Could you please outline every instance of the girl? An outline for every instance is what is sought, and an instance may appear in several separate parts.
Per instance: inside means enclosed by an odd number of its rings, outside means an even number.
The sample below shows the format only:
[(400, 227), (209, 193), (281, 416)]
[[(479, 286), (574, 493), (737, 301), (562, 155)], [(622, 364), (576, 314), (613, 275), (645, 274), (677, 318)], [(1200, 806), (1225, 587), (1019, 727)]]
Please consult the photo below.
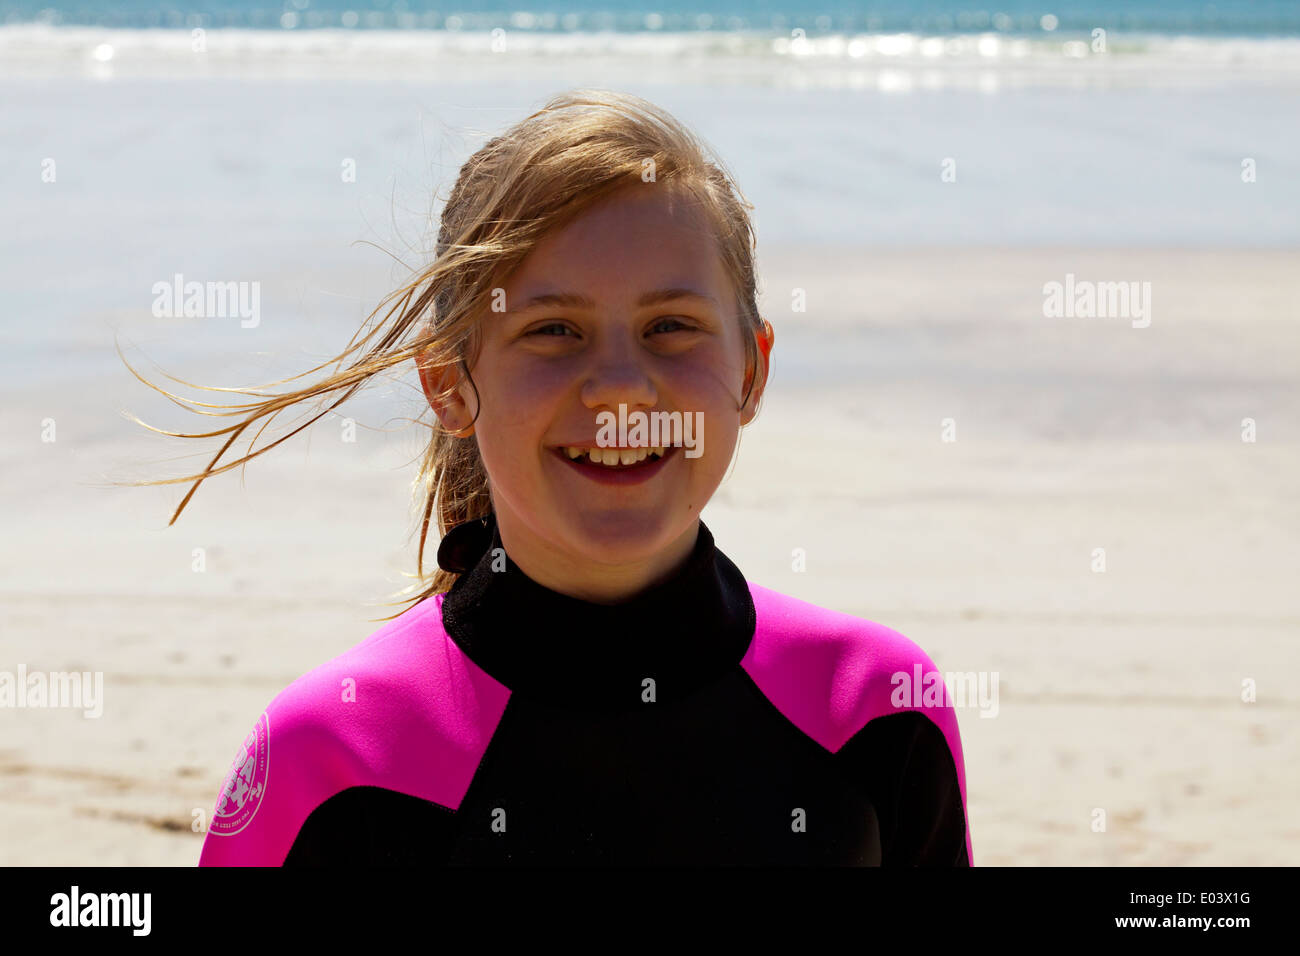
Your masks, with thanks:
[[(740, 428), (753, 420), (768, 377), (774, 330), (758, 313), (750, 208), (723, 168), (671, 115), (630, 95), (583, 91), (561, 96), (484, 146), (465, 163), (442, 215), (435, 260), (416, 280), (391, 295), (384, 320), (338, 357), (341, 370), (313, 386), (245, 406), (228, 439), (177, 509), (178, 516), (202, 479), (240, 465), (254, 454), (220, 465), (234, 439), (260, 419), (317, 395), (342, 392), (321, 417), (377, 372), (413, 360), (436, 419), (421, 474), (424, 514), (417, 568), (423, 582), (425, 537), (434, 516), (441, 536), (435, 573), (411, 606), (355, 647), (298, 679), (272, 701), (243, 741), (216, 805), (199, 865), (490, 864), (818, 864), (963, 866), (972, 864), (963, 761), (955, 712), (926, 654), (908, 639), (875, 623), (802, 602), (747, 581), (698, 517), (732, 459)], [(346, 369), (340, 363), (373, 339), (367, 352)], [(924, 674), (929, 692), (902, 690)]]

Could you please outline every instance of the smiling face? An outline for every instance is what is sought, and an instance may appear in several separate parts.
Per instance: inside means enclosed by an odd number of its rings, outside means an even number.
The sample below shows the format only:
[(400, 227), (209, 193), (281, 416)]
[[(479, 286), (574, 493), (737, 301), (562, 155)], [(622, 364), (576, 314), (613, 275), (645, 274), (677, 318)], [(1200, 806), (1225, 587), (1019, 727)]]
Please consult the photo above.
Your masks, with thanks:
[[(470, 371), (482, 406), (467, 383), (458, 387), (459, 400), (438, 411), (448, 428), (462, 427), (478, 412), (475, 429), (502, 538), (509, 557), (540, 584), (593, 600), (636, 591), (660, 579), (687, 558), (696, 538), (698, 514), (719, 485), (730, 462), (740, 426), (752, 420), (766, 377), (762, 359), (745, 409), (745, 353), (735, 291), (720, 258), (712, 228), (689, 194), (660, 183), (634, 184), (606, 198), (539, 242), (503, 285), (505, 312), (487, 312), (482, 321), (481, 346)], [(602, 465), (570, 460), (566, 447), (596, 448), (600, 412), (618, 413), (621, 404), (630, 418), (637, 412), (678, 412), (703, 426), (695, 438), (704, 454), (690, 458), (680, 446), (629, 480), (612, 480)]]

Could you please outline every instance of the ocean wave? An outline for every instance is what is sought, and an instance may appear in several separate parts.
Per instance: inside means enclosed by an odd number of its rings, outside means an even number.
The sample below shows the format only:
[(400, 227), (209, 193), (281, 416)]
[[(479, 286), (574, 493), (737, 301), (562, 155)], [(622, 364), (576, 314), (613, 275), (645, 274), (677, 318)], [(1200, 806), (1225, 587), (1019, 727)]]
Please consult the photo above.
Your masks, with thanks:
[(805, 35), (761, 31), (652, 33), (588, 32), (538, 32), (526, 30), (371, 30), (146, 29), (22, 24), (0, 26), (0, 60), (10, 63), (45, 60), (192, 60), (198, 53), (219, 60), (285, 59), (390, 63), (397, 59), (487, 58), (507, 54), (545, 58), (605, 57), (701, 60), (719, 58), (824, 63), (903, 65), (1049, 63), (1065, 61), (1146, 60), (1211, 68), (1220, 65), (1300, 70), (1300, 37), (1215, 37), (1148, 34), (1067, 35), (1034, 37), (987, 33), (940, 35), (901, 33)]
[(318, 29), (488, 31), (492, 29), (591, 32), (790, 31), (799, 27), (809, 33), (952, 35), (985, 32), (1032, 35), (1053, 32), (1088, 32), (1095, 28), (1150, 34), (1228, 36), (1300, 35), (1300, 6), (1292, 0), (1215, 0), (1204, 4), (1179, 0), (1072, 0), (1062, 6), (1052, 0), (998, 0), (984, 9), (980, 0), (821, 0), (814, 9), (800, 0), (566, 0), (559, 9), (546, 0), (475, 0), (461, 9), (432, 0), (222, 0), (170, 0), (162, 5), (143, 0), (0, 0), (0, 22), (121, 28)]

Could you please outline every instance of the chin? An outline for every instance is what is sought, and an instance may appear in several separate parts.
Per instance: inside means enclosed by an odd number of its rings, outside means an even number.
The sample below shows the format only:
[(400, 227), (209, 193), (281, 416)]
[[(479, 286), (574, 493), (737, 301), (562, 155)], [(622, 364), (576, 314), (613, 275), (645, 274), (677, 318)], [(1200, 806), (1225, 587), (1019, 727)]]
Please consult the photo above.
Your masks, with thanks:
[(670, 544), (684, 529), (670, 526), (670, 510), (665, 508), (657, 511), (635, 510), (613, 510), (598, 512), (581, 512), (567, 526), (578, 533), (569, 535), (580, 554), (589, 559), (604, 563), (617, 564), (646, 559)]

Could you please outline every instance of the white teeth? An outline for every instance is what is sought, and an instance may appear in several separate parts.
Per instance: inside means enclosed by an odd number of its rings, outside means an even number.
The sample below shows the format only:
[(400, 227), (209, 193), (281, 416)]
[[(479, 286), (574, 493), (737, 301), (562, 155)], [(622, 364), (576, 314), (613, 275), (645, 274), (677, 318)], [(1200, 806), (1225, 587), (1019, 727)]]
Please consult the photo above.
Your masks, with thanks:
[(609, 466), (625, 466), (635, 464), (643, 461), (652, 454), (662, 459), (665, 452), (664, 446), (629, 448), (586, 448), (575, 446), (567, 446), (563, 449), (568, 459), (577, 460), (587, 455), (591, 463)]

